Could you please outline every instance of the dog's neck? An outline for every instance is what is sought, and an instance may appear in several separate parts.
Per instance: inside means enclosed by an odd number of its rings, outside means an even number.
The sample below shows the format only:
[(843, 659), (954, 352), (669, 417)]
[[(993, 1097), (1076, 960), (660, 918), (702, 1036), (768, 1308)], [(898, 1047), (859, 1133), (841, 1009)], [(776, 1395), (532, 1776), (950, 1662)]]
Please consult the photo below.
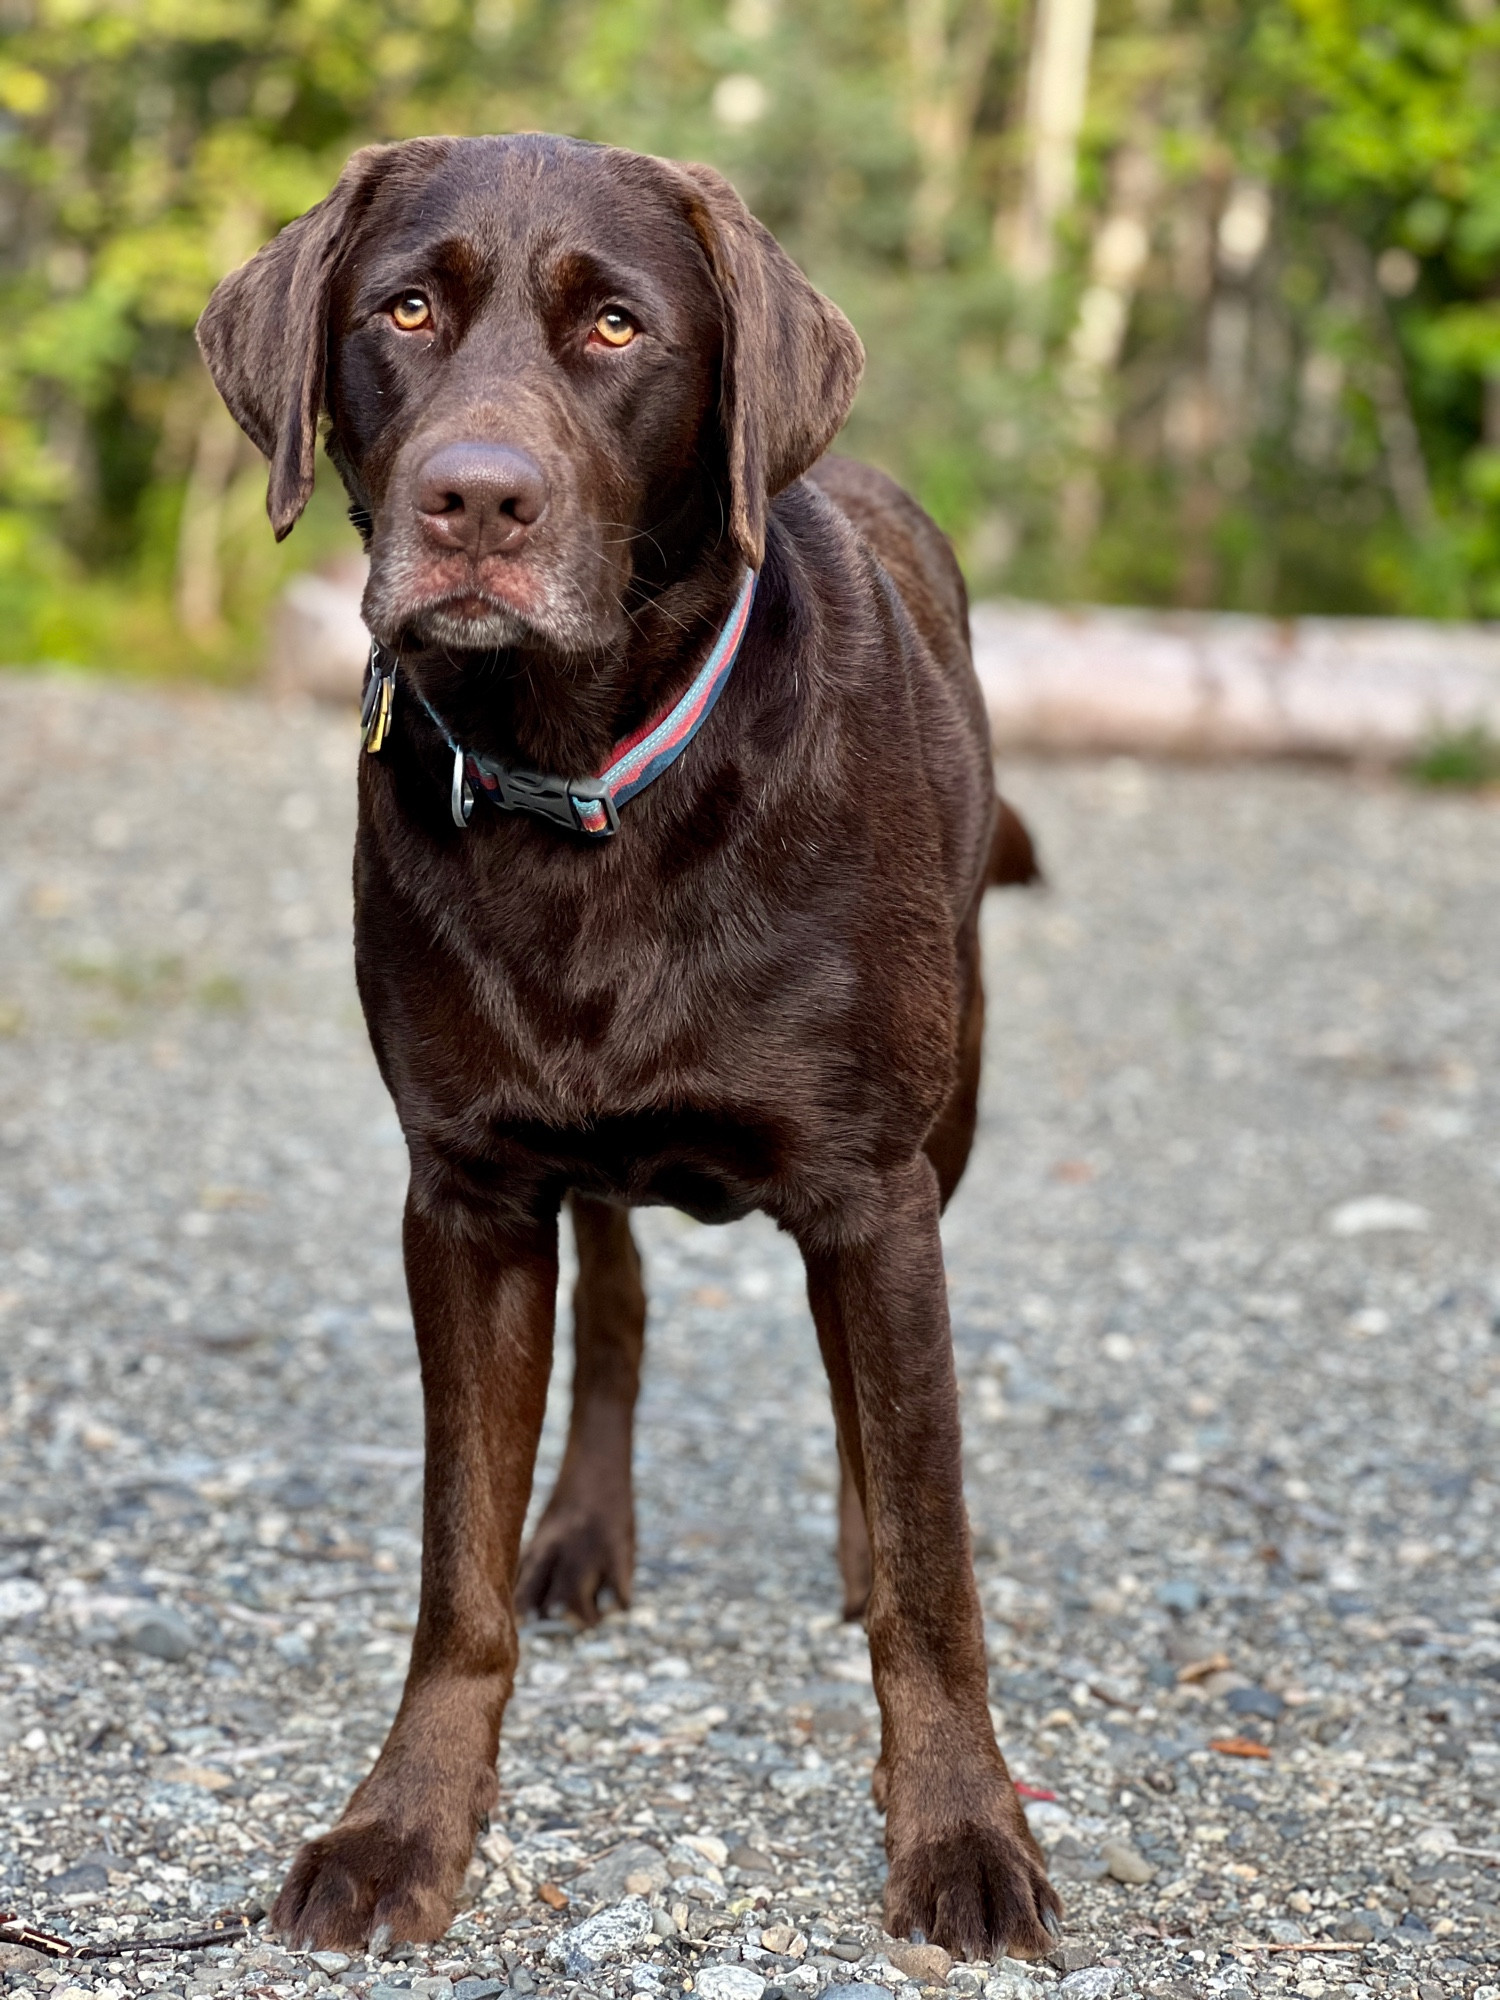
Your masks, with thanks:
[(731, 612), (744, 577), (743, 559), (727, 544), (694, 563), (688, 575), (626, 602), (627, 631), (620, 646), (598, 654), (565, 656), (547, 649), (518, 647), (488, 653), (441, 650), (402, 653), (403, 665), (439, 712), (451, 735), (468, 749), (494, 759), (569, 776), (588, 774), (604, 765), (616, 745), (649, 718), (669, 708), (691, 682)]

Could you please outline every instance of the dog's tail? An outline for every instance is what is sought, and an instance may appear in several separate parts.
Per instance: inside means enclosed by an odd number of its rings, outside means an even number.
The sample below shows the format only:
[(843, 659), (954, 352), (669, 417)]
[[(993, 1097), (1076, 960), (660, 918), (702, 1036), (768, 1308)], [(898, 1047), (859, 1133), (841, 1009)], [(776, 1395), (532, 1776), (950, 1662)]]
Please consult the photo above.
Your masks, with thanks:
[(997, 800), (997, 815), (986, 877), (987, 886), (1027, 885), (1040, 882), (1043, 878), (1034, 843), (1024, 822), (1002, 797)]

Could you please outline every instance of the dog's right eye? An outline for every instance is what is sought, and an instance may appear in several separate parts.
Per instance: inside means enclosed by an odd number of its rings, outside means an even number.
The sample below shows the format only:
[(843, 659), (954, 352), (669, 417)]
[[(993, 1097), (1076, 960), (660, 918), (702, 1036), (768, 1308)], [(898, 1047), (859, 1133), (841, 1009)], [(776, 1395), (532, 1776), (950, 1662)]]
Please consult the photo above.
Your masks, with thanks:
[(427, 298), (419, 292), (411, 292), (399, 298), (390, 309), (390, 315), (397, 328), (407, 332), (419, 330), (431, 323), (431, 310)]

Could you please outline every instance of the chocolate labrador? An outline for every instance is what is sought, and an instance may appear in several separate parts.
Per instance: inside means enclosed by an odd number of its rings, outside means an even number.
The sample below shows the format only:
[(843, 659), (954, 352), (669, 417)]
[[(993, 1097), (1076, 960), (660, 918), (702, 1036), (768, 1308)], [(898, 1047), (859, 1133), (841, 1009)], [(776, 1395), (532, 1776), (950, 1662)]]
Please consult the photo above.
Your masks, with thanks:
[[(1045, 1953), (1059, 1908), (991, 1728), (983, 1625), (971, 1563), (939, 1218), (971, 1148), (982, 1041), (977, 914), (986, 885), (1032, 874), (1026, 830), (997, 799), (960, 574), (942, 534), (886, 477), (822, 453), (848, 413), (864, 360), (857, 337), (715, 172), (570, 140), (533, 136), (412, 141), (358, 152), (330, 195), (218, 286), (198, 328), (206, 363), (231, 412), (270, 462), (268, 510), (280, 538), (308, 502), (320, 419), (371, 557), (364, 611), (372, 636), (355, 860), (356, 966), (370, 1037), (410, 1147), (403, 1248), (424, 1386), (426, 1463), (420, 1611), (404, 1695), (385, 1747), (336, 1826), (300, 1849), (272, 1915), (284, 1937), (326, 1948), (441, 1935), (496, 1791), (497, 1741), (517, 1662), (517, 1605), (597, 1616), (602, 1593), (629, 1600), (633, 1549), (629, 1456), (646, 1306), (628, 1209), (663, 1202), (716, 1223), (764, 1209), (799, 1243), (837, 1422), (845, 1609), (866, 1616), (883, 1733), (873, 1790), (887, 1817), (886, 1927), (971, 1955)], [(572, 1424), (558, 1483), (524, 1560), (519, 1553), (552, 1355), (559, 1207), (568, 1199), (578, 1245)]]

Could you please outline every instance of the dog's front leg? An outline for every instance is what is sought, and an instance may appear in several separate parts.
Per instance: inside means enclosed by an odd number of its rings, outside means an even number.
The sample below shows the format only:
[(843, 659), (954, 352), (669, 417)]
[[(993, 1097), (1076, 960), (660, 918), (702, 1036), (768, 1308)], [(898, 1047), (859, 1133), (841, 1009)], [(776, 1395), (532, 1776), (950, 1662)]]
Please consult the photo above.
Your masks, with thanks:
[(518, 1650), (513, 1598), (518, 1552), (548, 1388), (557, 1264), (556, 1217), (508, 1223), (414, 1192), (407, 1205), (404, 1247), (424, 1392), (426, 1458), (420, 1610), (403, 1698), (382, 1752), (333, 1830), (302, 1847), (271, 1913), (275, 1930), (298, 1945), (356, 1951), (372, 1942), (436, 1940), (450, 1923), (477, 1832), (497, 1795), (496, 1766), (500, 1721), (512, 1688)]
[(568, 1612), (589, 1626), (601, 1619), (603, 1592), (612, 1591), (621, 1606), (630, 1603), (635, 1548), (631, 1466), (634, 1413), (640, 1385), (646, 1310), (640, 1259), (627, 1210), (574, 1192), (570, 1201), (580, 1266), (574, 1294), (574, 1351), (573, 1403), (566, 1446), (556, 1485), (522, 1561), (517, 1589), (518, 1611)]
[(873, 1566), (868, 1622), (874, 1682), (882, 1714), (882, 1753), (875, 1775), (876, 1798), (887, 1810), (885, 1924), (894, 1935), (921, 1934), (961, 1957), (1042, 1956), (1060, 1908), (994, 1737), (988, 1709), (986, 1653), (962, 1492), (960, 1431), (939, 1228), (939, 1194), (934, 1170), (925, 1156), (886, 1176), (873, 1200), (802, 1234), (811, 1302), (832, 1388), (841, 1446), (865, 1509)]

